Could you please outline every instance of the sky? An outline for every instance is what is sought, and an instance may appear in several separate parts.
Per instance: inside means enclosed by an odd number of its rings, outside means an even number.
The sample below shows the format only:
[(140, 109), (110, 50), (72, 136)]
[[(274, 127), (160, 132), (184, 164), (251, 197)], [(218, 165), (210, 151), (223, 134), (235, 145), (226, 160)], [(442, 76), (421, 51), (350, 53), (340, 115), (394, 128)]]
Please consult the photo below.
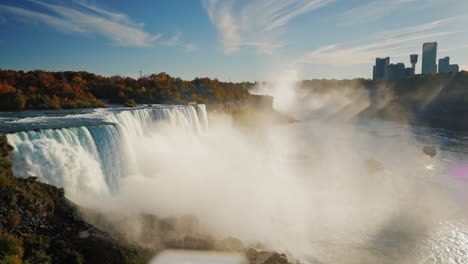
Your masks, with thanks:
[[(188, 80), (198, 77), (209, 77), (227, 81), (260, 81), (277, 78), (283, 69), (295, 68), (302, 79), (333, 78), (338, 79), (371, 78), (374, 58), (390, 56), (392, 63), (402, 62), (409, 66), (409, 53), (421, 54), (423, 42), (438, 41), (438, 57), (451, 56), (451, 63), (459, 64), (462, 69), (468, 70), (468, 1), (464, 0), (133, 0), (0, 0), (0, 69), (27, 70), (41, 69), (49, 71), (82, 70), (107, 76), (118, 75), (138, 77), (140, 70), (143, 75), (162, 72)], [(421, 57), (417, 66), (417, 72), (421, 72)]]

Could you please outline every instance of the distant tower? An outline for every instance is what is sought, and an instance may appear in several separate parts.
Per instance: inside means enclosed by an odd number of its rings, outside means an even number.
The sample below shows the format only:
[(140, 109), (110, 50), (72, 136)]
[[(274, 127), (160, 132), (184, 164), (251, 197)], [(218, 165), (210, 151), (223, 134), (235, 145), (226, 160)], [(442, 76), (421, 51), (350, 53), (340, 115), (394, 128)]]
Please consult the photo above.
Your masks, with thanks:
[(429, 43), (424, 43), (423, 46), (422, 68), (422, 74), (430, 74), (437, 73), (437, 66), (436, 62), (437, 56), (437, 42), (431, 42)]
[(143, 71), (139, 70), (139, 78), (142, 78), (142, 72)]
[(410, 55), (410, 59), (412, 66), (413, 74), (417, 73), (416, 72), (416, 65), (418, 61), (418, 54), (412, 54)]

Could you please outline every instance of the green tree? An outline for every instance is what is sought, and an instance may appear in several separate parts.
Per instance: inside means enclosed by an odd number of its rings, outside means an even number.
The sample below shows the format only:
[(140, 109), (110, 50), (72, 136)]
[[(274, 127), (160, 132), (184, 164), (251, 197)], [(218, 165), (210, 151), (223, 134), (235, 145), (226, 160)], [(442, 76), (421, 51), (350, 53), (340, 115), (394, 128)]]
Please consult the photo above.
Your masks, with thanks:
[(21, 243), (16, 238), (11, 235), (7, 234), (3, 234), (1, 235), (0, 236), (0, 258), (4, 258), (8, 256), (17, 256), (20, 260), (22, 257), (24, 252)]

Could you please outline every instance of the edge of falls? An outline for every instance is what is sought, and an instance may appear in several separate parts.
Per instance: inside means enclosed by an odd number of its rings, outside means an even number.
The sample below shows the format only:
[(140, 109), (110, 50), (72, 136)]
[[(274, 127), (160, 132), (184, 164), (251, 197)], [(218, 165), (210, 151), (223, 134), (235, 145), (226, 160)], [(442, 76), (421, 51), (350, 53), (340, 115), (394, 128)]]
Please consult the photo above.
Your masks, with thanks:
[(208, 120), (205, 105), (200, 104), (195, 107), (189, 106), (148, 107), (105, 113), (102, 119), (105, 124), (96, 126), (88, 126), (54, 129), (46, 129), (35, 131), (26, 131), (7, 134), (8, 140), (14, 148), (11, 158), (13, 162), (13, 170), (16, 176), (21, 177), (36, 176), (42, 181), (56, 186), (63, 187), (69, 192), (73, 193), (80, 192), (101, 194), (114, 193), (119, 190), (119, 183), (122, 178), (136, 171), (135, 164), (135, 154), (130, 146), (132, 138), (145, 135), (154, 124), (159, 121), (166, 121), (170, 125), (193, 131), (197, 133), (208, 127)]

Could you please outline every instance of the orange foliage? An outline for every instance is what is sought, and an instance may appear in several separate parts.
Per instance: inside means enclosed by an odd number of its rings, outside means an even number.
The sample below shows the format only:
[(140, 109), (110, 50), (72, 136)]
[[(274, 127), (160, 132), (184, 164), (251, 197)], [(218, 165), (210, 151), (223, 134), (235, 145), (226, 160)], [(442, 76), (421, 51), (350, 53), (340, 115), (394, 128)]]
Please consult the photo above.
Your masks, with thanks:
[(1, 84), (0, 82), (0, 94), (7, 93), (15, 93), (16, 91), (17, 90), (13, 87), (7, 84)]
[[(191, 81), (187, 81), (173, 77), (166, 73), (153, 74), (147, 77), (143, 77), (136, 80), (128, 77), (124, 78), (119, 76), (105, 77), (86, 72), (49, 72), (39, 71), (21, 72), (0, 70), (0, 110), (25, 109), (54, 109), (86, 107), (102, 107), (107, 106), (96, 98), (105, 98), (114, 103), (123, 103), (133, 99), (136, 103), (182, 103), (194, 100), (203, 103), (220, 103), (232, 100), (242, 100), (249, 97), (248, 89), (254, 85), (250, 83), (231, 83), (221, 82), (216, 79), (202, 78), (197, 78)], [(5, 93), (9, 96), (1, 96)]]

